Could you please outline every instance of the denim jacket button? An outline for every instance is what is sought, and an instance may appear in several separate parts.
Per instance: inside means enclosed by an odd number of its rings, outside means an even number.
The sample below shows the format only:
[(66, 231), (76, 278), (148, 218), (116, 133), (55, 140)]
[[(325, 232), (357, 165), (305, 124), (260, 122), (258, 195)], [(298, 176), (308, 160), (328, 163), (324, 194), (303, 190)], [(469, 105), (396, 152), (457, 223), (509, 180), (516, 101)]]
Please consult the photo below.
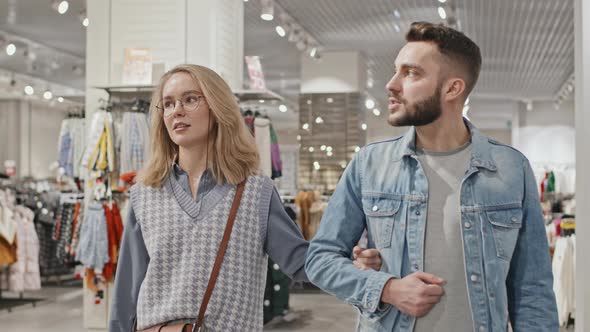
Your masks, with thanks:
[(480, 326), (479, 329), (480, 332), (485, 332), (486, 330), (486, 328), (484, 326)]
[(421, 213), (420, 211), (416, 211), (415, 213), (418, 217), (419, 215), (420, 217)]
[(475, 275), (471, 275), (470, 279), (472, 280), (470, 281), (476, 282), (478, 279), (479, 278)]
[(468, 229), (471, 228), (471, 224), (469, 222), (465, 222), (464, 225), (464, 227)]
[(511, 220), (513, 222), (517, 222), (517, 218), (516, 217), (512, 217)]
[(375, 212), (379, 210), (379, 207), (376, 205), (375, 204), (372, 208), (372, 211)]

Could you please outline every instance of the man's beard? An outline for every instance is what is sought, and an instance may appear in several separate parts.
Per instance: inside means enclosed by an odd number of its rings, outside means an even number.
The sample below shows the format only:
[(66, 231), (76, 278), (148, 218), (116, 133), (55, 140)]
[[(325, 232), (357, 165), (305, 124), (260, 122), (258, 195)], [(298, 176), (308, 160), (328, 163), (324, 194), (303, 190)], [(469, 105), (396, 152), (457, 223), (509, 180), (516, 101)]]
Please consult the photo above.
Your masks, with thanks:
[(440, 83), (439, 85), (431, 96), (409, 105), (408, 102), (403, 99), (398, 99), (404, 107), (403, 113), (400, 117), (392, 119), (387, 118), (390, 125), (399, 127), (406, 126), (422, 126), (430, 124), (439, 118), (442, 114), (441, 101), (441, 90), (442, 86)]

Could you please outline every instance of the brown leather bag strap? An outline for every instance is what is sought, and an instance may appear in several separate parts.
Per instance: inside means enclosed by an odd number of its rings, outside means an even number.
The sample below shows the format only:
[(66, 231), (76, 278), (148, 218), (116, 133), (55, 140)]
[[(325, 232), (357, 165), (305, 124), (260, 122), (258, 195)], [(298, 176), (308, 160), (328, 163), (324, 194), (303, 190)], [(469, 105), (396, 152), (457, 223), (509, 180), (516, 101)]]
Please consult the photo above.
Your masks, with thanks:
[(230, 238), (235, 219), (244, 189), (246, 180), (245, 180), (238, 185), (225, 230), (218, 252), (209, 280), (208, 285), (201, 304), (197, 320), (192, 331), (197, 331), (202, 327), (204, 316), (218, 276)]

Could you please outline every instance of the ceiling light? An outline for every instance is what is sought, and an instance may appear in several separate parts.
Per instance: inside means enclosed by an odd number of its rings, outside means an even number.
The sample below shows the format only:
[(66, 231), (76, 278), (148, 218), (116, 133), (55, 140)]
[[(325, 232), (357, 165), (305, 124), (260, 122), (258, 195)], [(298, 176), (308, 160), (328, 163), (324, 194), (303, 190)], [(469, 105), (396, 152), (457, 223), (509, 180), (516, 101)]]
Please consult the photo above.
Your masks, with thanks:
[(333, 98), (327, 98), (326, 101), (328, 103), (333, 103)]
[(69, 4), (68, 1), (60, 1), (57, 6), (57, 10), (59, 14), (65, 14), (69, 8)]
[(332, 152), (333, 150), (334, 149), (330, 146), (327, 146), (326, 149), (328, 152)]
[(48, 100), (52, 99), (53, 95), (51, 91), (50, 90), (46, 90), (43, 95), (43, 98), (47, 100)]
[(438, 7), (438, 13), (441, 19), (446, 19), (447, 15), (445, 9), (442, 7)]
[(11, 56), (15, 54), (16, 52), (16, 45), (13, 43), (9, 43), (6, 47), (6, 51), (7, 55)]
[(345, 169), (347, 164), (346, 161), (341, 161), (340, 164), (341, 168), (344, 169)]
[(248, 2), (248, 0), (244, 0), (244, 2)]
[(364, 131), (368, 130), (367, 129), (367, 124), (364, 123), (361, 125), (361, 129)]
[(371, 78), (367, 80), (367, 87), (369, 88), (373, 88), (374, 84), (373, 78), (372, 80)]
[(321, 166), (320, 166), (319, 162), (316, 161), (312, 164), (314, 165), (314, 169), (316, 170), (320, 170)]
[(311, 153), (313, 153), (315, 151), (314, 147), (309, 147), (308, 151)]
[(308, 105), (311, 105), (312, 103), (311, 99), (308, 99), (307, 102)]
[(262, 99), (261, 100), (260, 98), (259, 103), (263, 103), (266, 101)]
[(322, 145), (320, 148), (321, 151), (326, 151), (326, 145)]
[(284, 28), (282, 26), (278, 25), (275, 29), (277, 33), (280, 37), (284, 37), (286, 36), (286, 32)]
[(375, 103), (372, 99), (368, 98), (367, 97), (365, 104), (365, 105), (367, 109), (371, 109), (375, 107)]
[(24, 88), (24, 90), (25, 94), (29, 95), (29, 96), (34, 94), (34, 88), (32, 86), (28, 85)]
[(373, 114), (378, 117), (382, 114), (381, 113), (380, 110), (375, 108), (374, 110), (373, 108)]
[(360, 147), (358, 146), (356, 146), (354, 150), (356, 154), (357, 153), (360, 151)]
[(83, 19), (82, 24), (84, 27), (88, 27), (89, 25), (89, 20), (88, 18), (84, 18), (84, 21)]
[(272, 21), (274, 18), (274, 4), (273, 0), (261, 0), (262, 11), (260, 16), (262, 20), (268, 21)]
[(300, 141), (301, 141), (301, 135), (297, 135), (297, 140)]
[(527, 111), (532, 111), (533, 109), (533, 105), (532, 101), (528, 101), (526, 104), (526, 107)]
[(309, 124), (308, 123), (304, 123), (302, 126), (303, 131), (304, 130), (308, 130), (309, 128)]
[(64, 98), (62, 97), (58, 97), (57, 100), (58, 102), (63, 103), (64, 102)]
[(310, 52), (310, 57), (315, 58), (317, 54), (317, 47), (313, 47)]
[(446, 3), (447, 0), (437, 0), (441, 3)]
[(317, 124), (321, 124), (325, 122), (324, 121), (319, 115), (315, 120), (316, 125)]
[(401, 16), (400, 12), (398, 10), (394, 10), (394, 16), (399, 19)]
[(283, 113), (287, 112), (287, 110), (288, 110), (286, 105), (281, 104), (279, 107), (279, 111)]
[(400, 32), (401, 30), (400, 26), (396, 23), (394, 25), (394, 30), (395, 28), (396, 32)]
[(325, 154), (328, 154), (326, 155), (330, 157), (333, 156), (333, 152), (329, 151)]

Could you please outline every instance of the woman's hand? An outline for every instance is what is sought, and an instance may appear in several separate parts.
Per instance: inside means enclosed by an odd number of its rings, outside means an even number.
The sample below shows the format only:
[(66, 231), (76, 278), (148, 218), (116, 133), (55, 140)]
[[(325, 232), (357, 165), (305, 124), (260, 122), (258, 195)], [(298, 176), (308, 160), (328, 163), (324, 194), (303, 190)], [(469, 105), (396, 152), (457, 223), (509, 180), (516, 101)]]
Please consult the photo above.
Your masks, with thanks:
[(353, 247), (353, 259), (354, 257), (353, 263), (356, 267), (362, 270), (371, 269), (378, 271), (380, 270), (382, 264), (382, 260), (378, 250), (376, 249), (365, 249), (358, 246)]

